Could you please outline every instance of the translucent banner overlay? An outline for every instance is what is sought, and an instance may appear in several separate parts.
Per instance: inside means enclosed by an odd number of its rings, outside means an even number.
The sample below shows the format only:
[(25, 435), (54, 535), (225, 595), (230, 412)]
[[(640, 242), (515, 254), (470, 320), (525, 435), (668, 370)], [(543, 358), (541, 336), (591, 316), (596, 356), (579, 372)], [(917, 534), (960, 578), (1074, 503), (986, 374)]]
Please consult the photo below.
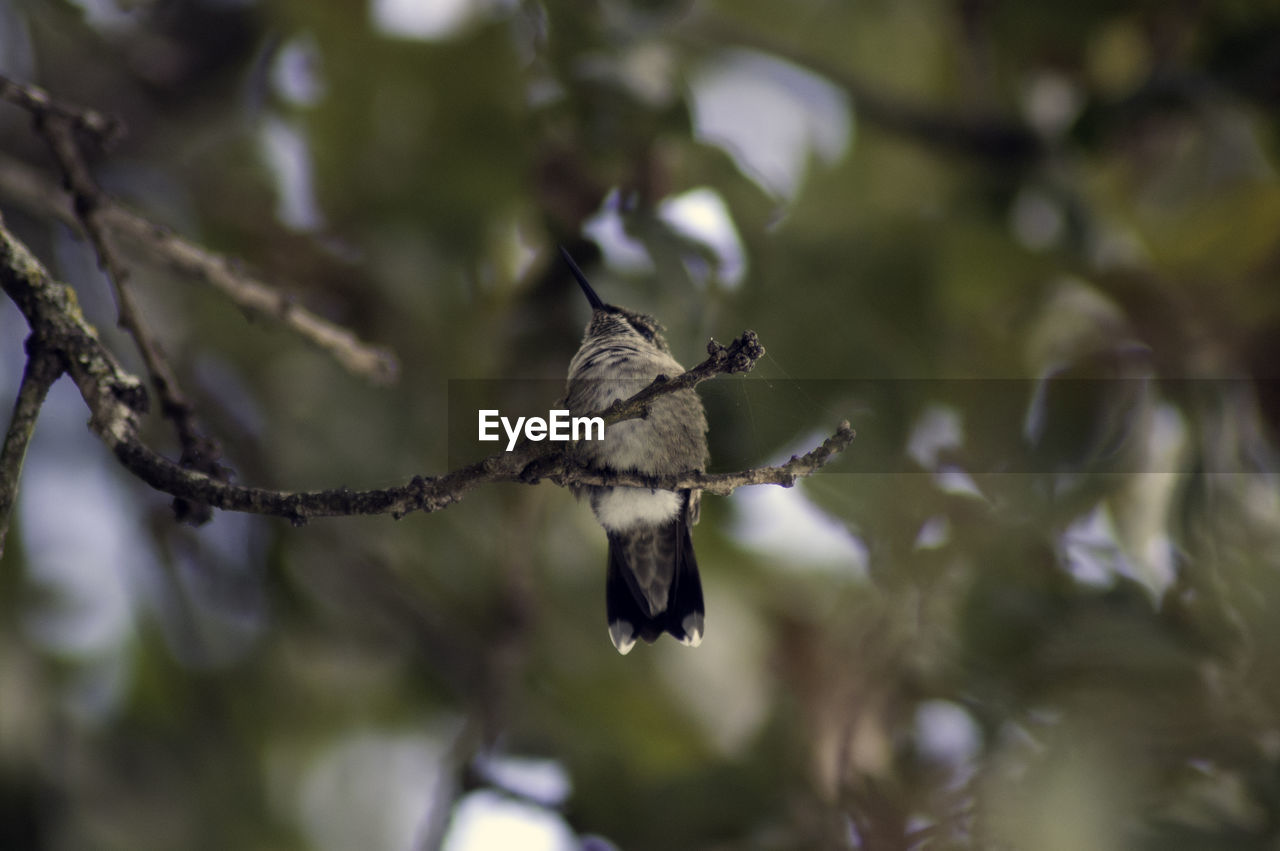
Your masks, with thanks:
[[(1280, 382), (1248, 379), (827, 379), (783, 380), (731, 377), (708, 381), (697, 387), (709, 420), (710, 472), (727, 472), (776, 463), (814, 448), (846, 418), (859, 435), (847, 451), (821, 473), (899, 474), (959, 470), (976, 474), (1164, 473), (1230, 473), (1276, 470), (1275, 436), (1280, 419)], [(479, 441), (480, 411), (494, 412), (514, 426), (519, 417), (549, 419), (552, 411), (563, 407), (563, 379), (449, 380), (448, 393), (448, 463), (450, 470), (506, 449), (507, 431), (495, 424), (496, 441)], [(619, 383), (614, 395), (627, 398), (635, 386)]]

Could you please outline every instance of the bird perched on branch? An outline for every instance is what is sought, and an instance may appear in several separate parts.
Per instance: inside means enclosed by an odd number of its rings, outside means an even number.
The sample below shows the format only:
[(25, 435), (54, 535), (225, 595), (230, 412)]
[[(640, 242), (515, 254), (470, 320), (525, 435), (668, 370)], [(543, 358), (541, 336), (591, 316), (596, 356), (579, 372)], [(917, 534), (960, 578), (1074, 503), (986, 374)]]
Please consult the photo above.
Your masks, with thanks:
[[(576, 494), (587, 499), (608, 537), (606, 604), (610, 638), (619, 652), (626, 655), (639, 638), (651, 643), (665, 631), (687, 645), (698, 646), (704, 631), (704, 602), (690, 531), (699, 515), (700, 491), (591, 485), (574, 488)], [(671, 354), (654, 317), (602, 302), (568, 252), (560, 251), (593, 310), (581, 346), (570, 363), (565, 404), (573, 415), (596, 414), (617, 400), (630, 398), (659, 376), (675, 377), (685, 371)], [(645, 417), (617, 422), (606, 427), (603, 440), (577, 442), (570, 451), (577, 462), (601, 470), (666, 476), (704, 470), (708, 459), (706, 414), (695, 390), (684, 389), (654, 398)]]

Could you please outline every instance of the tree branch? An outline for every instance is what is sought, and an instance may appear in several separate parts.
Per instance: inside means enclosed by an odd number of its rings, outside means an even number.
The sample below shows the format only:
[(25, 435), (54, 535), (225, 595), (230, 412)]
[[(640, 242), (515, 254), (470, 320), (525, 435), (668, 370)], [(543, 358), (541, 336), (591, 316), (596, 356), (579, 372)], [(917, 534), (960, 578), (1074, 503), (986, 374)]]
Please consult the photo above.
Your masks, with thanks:
[[(37, 112), (36, 127), (45, 138), (63, 175), (65, 184), (72, 196), (75, 214), (115, 292), (119, 325), (133, 337), (160, 402), (161, 415), (172, 422), (181, 447), (181, 465), (224, 481), (229, 478), (229, 471), (220, 464), (221, 448), (201, 428), (193, 405), (182, 391), (177, 376), (143, 318), (129, 284), (129, 271), (119, 257), (102, 223), (102, 211), (105, 195), (97, 185), (81, 152), (72, 120), (54, 112)], [(173, 501), (177, 519), (199, 525), (211, 520), (212, 512), (208, 506), (180, 498)]]
[(123, 122), (115, 116), (105, 115), (94, 110), (72, 107), (56, 101), (42, 88), (28, 84), (20, 84), (0, 74), (0, 98), (15, 104), (33, 115), (45, 115), (54, 116), (70, 123), (79, 131), (93, 138), (104, 148), (110, 147), (124, 135), (125, 129)]
[(802, 456), (793, 456), (785, 464), (750, 469), (739, 472), (713, 474), (694, 472), (671, 476), (653, 476), (631, 473), (604, 472), (584, 467), (569, 466), (549, 477), (558, 485), (603, 485), (656, 488), (667, 490), (698, 489), (725, 497), (740, 487), (761, 484), (776, 484), (791, 488), (797, 479), (811, 475), (827, 463), (832, 456), (846, 450), (856, 435), (848, 421), (842, 421), (835, 432), (819, 446)]
[(122, 369), (110, 353), (98, 340), (95, 332), (83, 317), (73, 290), (53, 280), (27, 248), (8, 231), (0, 219), (0, 284), (22, 312), (40, 345), (58, 353), (66, 370), (75, 381), (92, 414), (90, 425), (93, 431), (109, 441), (119, 441), (136, 432), (138, 415), (148, 411), (148, 397), (141, 381)]
[(659, 376), (648, 386), (628, 399), (616, 401), (597, 415), (604, 418), (606, 425), (647, 415), (649, 403), (659, 396), (695, 387), (699, 383), (720, 374), (748, 373), (766, 352), (754, 331), (747, 330), (727, 347), (711, 339), (707, 345), (708, 358), (696, 366), (676, 377)]
[[(129, 284), (129, 271), (117, 253), (107, 216), (115, 207), (94, 180), (81, 146), (81, 137), (101, 145), (123, 133), (123, 124), (96, 113), (59, 104), (42, 90), (0, 77), (0, 98), (10, 101), (32, 113), (37, 131), (43, 136), (60, 170), (71, 197), (71, 217), (93, 247), (99, 263), (115, 292), (119, 325), (133, 337), (160, 403), (160, 413), (172, 422), (181, 448), (180, 465), (224, 482), (230, 479), (230, 471), (220, 464), (221, 448), (200, 426), (193, 405), (182, 391), (176, 374), (142, 316)], [(154, 248), (158, 243), (169, 246), (168, 257), (200, 266), (208, 279), (234, 291), (241, 303), (263, 294), (258, 289), (244, 286), (223, 262), (214, 268), (201, 253), (151, 226), (132, 229), (140, 240)], [(344, 332), (334, 334), (332, 326), (314, 321), (315, 317), (295, 311), (288, 300), (279, 295), (271, 306), (274, 314), (302, 329), (313, 338), (322, 338), (331, 349), (349, 357), (354, 338)], [(179, 496), (173, 501), (177, 518), (198, 526), (211, 518), (212, 510), (206, 505)], [(394, 362), (380, 356), (367, 367), (381, 380), (394, 372)], [(134, 216), (118, 216), (128, 225), (135, 225)], [(53, 192), (45, 192), (42, 197), (56, 197)], [(263, 307), (260, 297), (255, 305)]]
[(64, 370), (56, 353), (47, 349), (33, 336), (28, 343), (28, 358), (14, 408), (0, 453), (0, 557), (3, 556), (12, 510), (15, 503), (24, 459), (41, 408), (50, 388)]
[[(389, 349), (361, 341), (354, 333), (325, 319), (295, 302), (291, 296), (248, 274), (232, 259), (209, 251), (126, 208), (108, 195), (98, 193), (95, 218), (104, 235), (127, 241), (149, 259), (158, 259), (177, 271), (203, 281), (250, 314), (277, 321), (326, 352), (350, 372), (380, 385), (396, 381), (399, 361)], [(70, 200), (50, 181), (25, 164), (6, 156), (0, 156), (0, 193), (32, 213), (53, 217), (84, 233), (83, 226)], [(106, 139), (106, 128), (123, 126), (94, 112), (78, 110), (55, 103), (35, 87), (20, 85), (0, 76), (0, 98), (20, 105), (38, 115), (43, 108), (50, 114), (70, 119), (77, 129), (101, 127), (98, 137)]]
[[(300, 525), (312, 517), (387, 514), (399, 518), (412, 511), (437, 512), (457, 502), (476, 487), (489, 482), (535, 482), (544, 476), (560, 483), (620, 484), (624, 486), (699, 487), (723, 494), (743, 485), (773, 483), (791, 485), (797, 477), (808, 475), (850, 444), (854, 434), (846, 423), (817, 449), (784, 465), (727, 474), (692, 473), (660, 480), (588, 471), (568, 463), (557, 444), (522, 442), (510, 452), (496, 454), (438, 477), (416, 476), (404, 485), (378, 490), (354, 491), (346, 488), (303, 492), (277, 491), (231, 484), (176, 464), (143, 444), (137, 435), (138, 415), (146, 409), (146, 396), (139, 379), (123, 371), (81, 316), (70, 288), (53, 280), (28, 250), (0, 224), (0, 284), (22, 311), (33, 331), (57, 350), (91, 411), (90, 426), (127, 469), (153, 487), (174, 496), (226, 510), (280, 516)], [(711, 341), (707, 360), (675, 378), (659, 378), (626, 401), (616, 402), (600, 414), (609, 422), (643, 416), (649, 403), (658, 396), (693, 386), (716, 375), (749, 371), (764, 351), (754, 333), (748, 331), (728, 346)]]

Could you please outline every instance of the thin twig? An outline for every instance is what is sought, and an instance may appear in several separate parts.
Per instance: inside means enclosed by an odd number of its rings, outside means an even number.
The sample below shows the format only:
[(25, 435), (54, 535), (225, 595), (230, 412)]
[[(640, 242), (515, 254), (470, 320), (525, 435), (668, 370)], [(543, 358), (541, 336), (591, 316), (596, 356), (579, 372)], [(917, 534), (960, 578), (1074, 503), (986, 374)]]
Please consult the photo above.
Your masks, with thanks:
[(46, 115), (55, 116), (69, 122), (79, 131), (91, 136), (104, 148), (108, 148), (125, 134), (125, 125), (118, 117), (104, 114), (91, 109), (72, 107), (55, 100), (43, 89), (35, 85), (18, 83), (0, 74), (0, 99), (14, 104), (34, 115)]
[(794, 456), (784, 464), (750, 469), (741, 472), (712, 474), (695, 472), (676, 475), (652, 476), (634, 473), (606, 472), (580, 467), (569, 467), (548, 477), (560, 485), (607, 485), (665, 489), (663, 490), (699, 489), (725, 497), (740, 487), (759, 484), (777, 484), (787, 487), (793, 486), (796, 480), (811, 475), (823, 466), (835, 455), (845, 450), (857, 435), (848, 421), (842, 421), (835, 432), (819, 446), (804, 455)]
[[(279, 491), (234, 485), (182, 467), (145, 446), (138, 437), (138, 414), (146, 407), (140, 381), (123, 370), (82, 318), (68, 287), (53, 280), (23, 245), (0, 225), (0, 284), (19, 307), (32, 328), (57, 345), (92, 414), (90, 426), (129, 471), (159, 491), (221, 509), (285, 517), (300, 525), (312, 517), (387, 514), (399, 518), (412, 511), (437, 512), (461, 500), (473, 489), (488, 482), (536, 482), (539, 478), (590, 483), (653, 486), (650, 480), (639, 481), (617, 474), (593, 474), (570, 465), (556, 444), (523, 442), (513, 449), (437, 477), (416, 476), (402, 486), (357, 492), (346, 488), (304, 492)], [(748, 371), (764, 350), (749, 330), (727, 347), (711, 342), (707, 360), (678, 377), (656, 380), (629, 399), (611, 406), (602, 415), (609, 421), (642, 416), (648, 404), (661, 395), (692, 386), (715, 375)], [(661, 480), (661, 486), (671, 488), (700, 487), (724, 494), (746, 484), (792, 484), (797, 476), (808, 475), (848, 445), (854, 434), (845, 422), (837, 432), (814, 451), (778, 467), (709, 475), (696, 472)]]
[[(115, 139), (123, 132), (123, 123), (97, 113), (60, 104), (39, 88), (0, 78), (0, 96), (28, 110), (34, 117), (37, 130), (44, 137), (62, 173), (65, 187), (71, 195), (74, 217), (88, 239), (116, 295), (119, 325), (133, 336), (161, 403), (161, 414), (173, 422), (182, 449), (181, 464), (225, 481), (229, 472), (219, 464), (220, 447), (200, 429), (193, 406), (181, 391), (176, 375), (144, 321), (128, 284), (129, 270), (120, 259), (103, 223), (103, 210), (107, 196), (98, 188), (80, 146), (80, 135), (87, 136), (100, 146)], [(179, 499), (173, 505), (179, 518), (199, 525), (211, 518), (211, 508)]]
[(51, 386), (64, 370), (56, 353), (40, 345), (36, 337), (32, 337), (28, 344), (29, 354), (19, 390), (0, 454), (0, 557), (3, 556), (12, 510), (15, 504), (25, 455), (41, 408)]
[(701, 382), (720, 374), (737, 374), (750, 372), (765, 352), (754, 331), (748, 330), (726, 347), (712, 339), (707, 344), (708, 358), (696, 366), (675, 377), (660, 376), (650, 385), (628, 399), (617, 401), (597, 415), (604, 417), (606, 425), (623, 420), (643, 416), (647, 413), (648, 405), (655, 397), (694, 387)]
[[(160, 414), (173, 423), (181, 449), (181, 465), (224, 481), (229, 478), (229, 471), (220, 464), (221, 450), (216, 441), (205, 434), (197, 419), (194, 406), (182, 391), (175, 373), (143, 318), (129, 284), (129, 271), (119, 257), (102, 222), (105, 195), (97, 185), (80, 150), (73, 122), (59, 114), (43, 113), (37, 115), (37, 127), (45, 138), (63, 174), (65, 183), (72, 195), (74, 209), (82, 229), (92, 245), (100, 265), (113, 287), (116, 296), (119, 326), (133, 337), (160, 403)], [(174, 500), (174, 510), (179, 520), (199, 526), (212, 518), (209, 506), (179, 498)]]
[[(334, 358), (345, 370), (378, 385), (394, 384), (399, 372), (398, 359), (389, 349), (362, 341), (356, 334), (308, 310), (287, 292), (281, 291), (246, 272), (241, 264), (225, 256), (210, 251), (123, 206), (111, 197), (100, 198), (100, 224), (106, 232), (131, 246), (143, 260), (161, 263), (207, 284), (249, 314), (275, 320)], [(0, 195), (31, 213), (52, 217), (79, 231), (80, 225), (69, 200), (48, 179), (24, 163), (0, 153)]]
[[(246, 312), (277, 321), (329, 354), (347, 370), (377, 384), (391, 384), (397, 379), (399, 368), (397, 357), (387, 348), (364, 342), (349, 330), (335, 324), (296, 303), (296, 299), (244, 271), (238, 262), (206, 249), (133, 212), (106, 194), (97, 192), (94, 216), (104, 236), (118, 238), (141, 250), (143, 257), (163, 262), (175, 270), (207, 283)], [(50, 216), (85, 232), (73, 203), (49, 180), (25, 164), (6, 156), (0, 156), (0, 194), (34, 213)], [(105, 141), (122, 133), (122, 123), (89, 110), (81, 110), (58, 103), (37, 87), (17, 83), (0, 76), (0, 98), (18, 104), (36, 116), (52, 116), (71, 121), (76, 130), (84, 130)]]

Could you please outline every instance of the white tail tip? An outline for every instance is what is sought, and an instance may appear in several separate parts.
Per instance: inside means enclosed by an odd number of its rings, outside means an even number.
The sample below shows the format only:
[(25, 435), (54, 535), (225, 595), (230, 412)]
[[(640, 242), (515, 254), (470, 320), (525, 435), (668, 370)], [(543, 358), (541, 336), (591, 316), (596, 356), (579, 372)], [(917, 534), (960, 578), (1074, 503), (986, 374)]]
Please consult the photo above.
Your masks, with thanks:
[(636, 641), (635, 629), (630, 622), (623, 620), (616, 620), (609, 625), (609, 633), (612, 643), (621, 655), (627, 655), (635, 645)]
[(681, 626), (686, 637), (680, 641), (687, 646), (696, 647), (700, 645), (703, 636), (704, 618), (702, 614), (697, 612), (692, 612), (683, 619)]

